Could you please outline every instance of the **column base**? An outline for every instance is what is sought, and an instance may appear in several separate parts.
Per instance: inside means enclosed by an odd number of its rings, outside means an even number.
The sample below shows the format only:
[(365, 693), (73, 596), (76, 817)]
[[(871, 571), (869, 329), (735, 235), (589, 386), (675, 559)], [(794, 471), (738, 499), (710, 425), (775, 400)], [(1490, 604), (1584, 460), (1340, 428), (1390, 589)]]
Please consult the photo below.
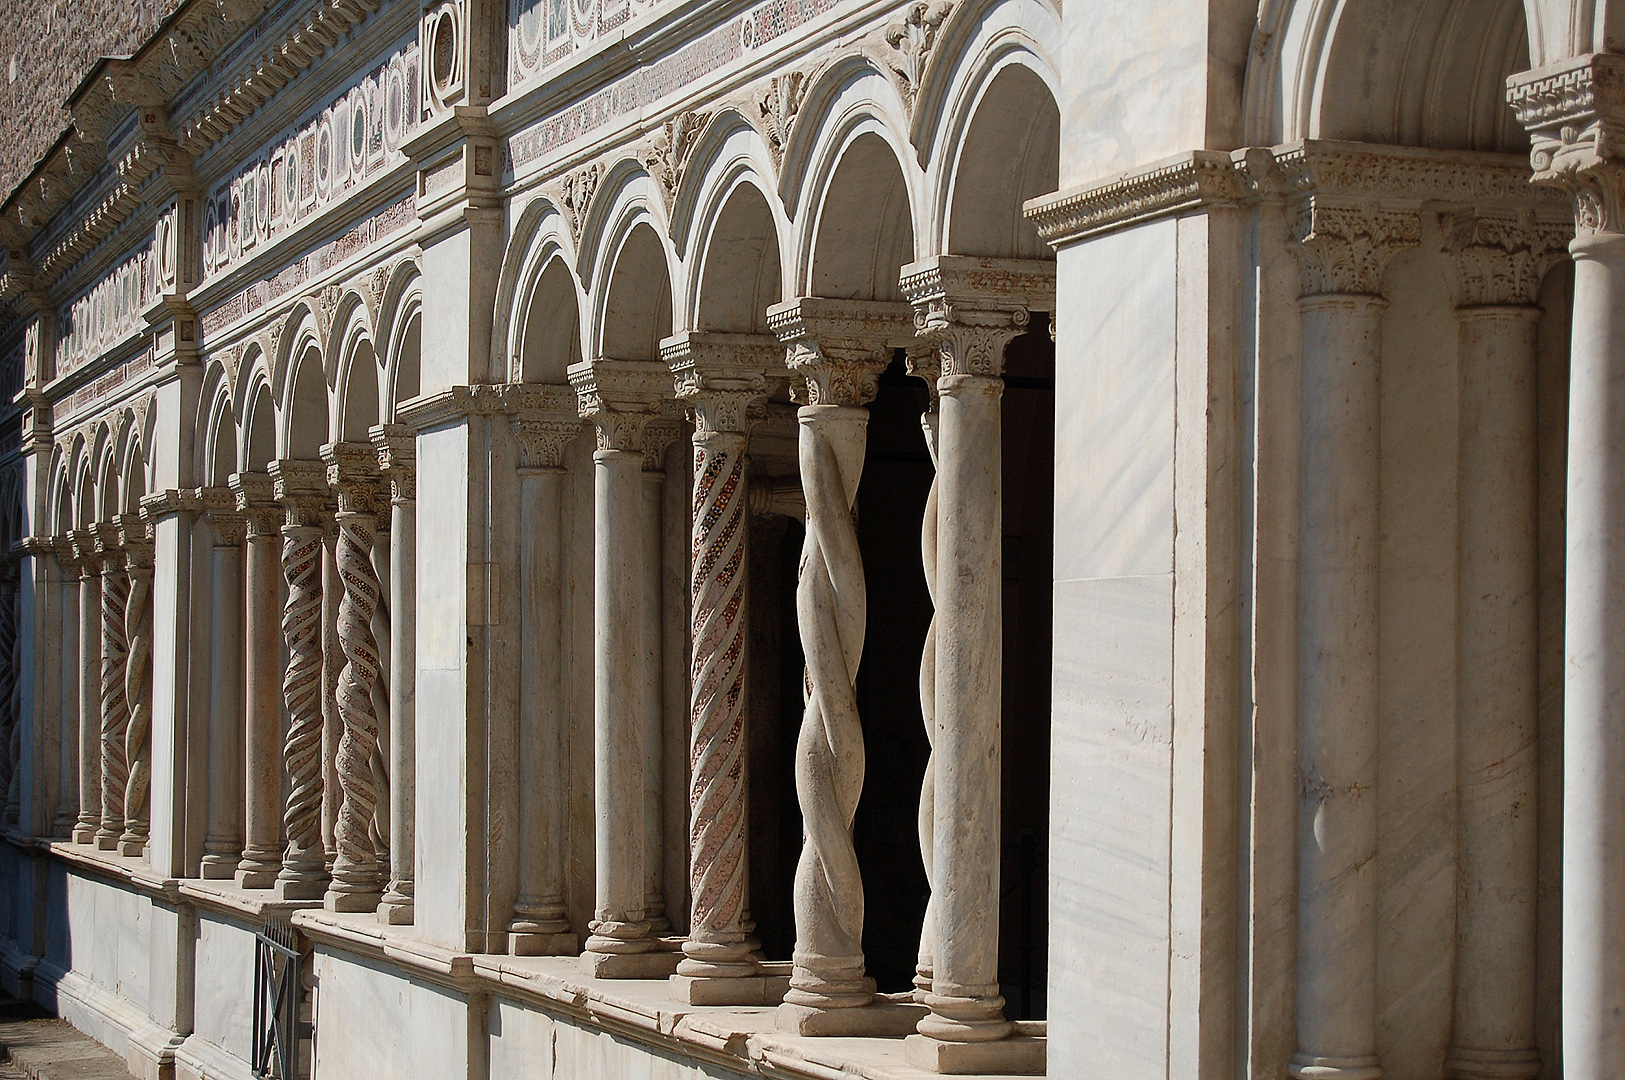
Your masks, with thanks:
[(338, 913), (372, 913), (377, 911), (382, 897), (380, 891), (356, 891), (331, 887), (326, 890), (322, 903), (326, 910)]
[(200, 878), (207, 880), (230, 880), (236, 876), (239, 862), (238, 857), (227, 855), (205, 854), (200, 861)]
[(312, 879), (279, 877), (274, 881), (274, 890), (277, 900), (310, 900), (319, 901), (324, 900), (327, 885), (325, 876)]
[(802, 1036), (898, 1037), (913, 1034), (919, 1021), (930, 1012), (925, 1006), (913, 1002), (911, 994), (877, 995), (870, 1004), (854, 1007), (820, 1007), (786, 1003), (777, 1006), (776, 1025), (780, 1032)]
[(235, 874), (235, 879), (238, 887), (245, 889), (272, 889), (276, 884), (279, 868), (244, 868), (239, 866)]
[(593, 978), (608, 979), (664, 979), (673, 975), (682, 957), (681, 953), (656, 948), (649, 951), (626, 953), (582, 952), (580, 958), (583, 973)]
[(508, 935), (509, 953), (516, 956), (573, 956), (581, 953), (579, 938), (577, 934), (569, 932), (554, 933), (526, 931), (510, 931)]
[(1379, 1059), (1374, 1056), (1348, 1057), (1335, 1057), (1311, 1055), (1300, 1052), (1294, 1055), (1289, 1066), (1289, 1074), (1299, 1080), (1381, 1080), (1383, 1073)]
[(1538, 1053), (1532, 1049), (1510, 1051), (1498, 1050), (1477, 1050), (1452, 1046), (1447, 1055), (1446, 1068), (1447, 1074), (1460, 1080), (1523, 1080), (1537, 1075), (1541, 1070), (1541, 1062)]
[(380, 923), (399, 926), (412, 925), (415, 919), (415, 905), (412, 898), (392, 899), (387, 895), (377, 905), (377, 913)]
[(146, 837), (131, 837), (127, 835), (119, 840), (117, 849), (119, 854), (126, 857), (139, 857), (145, 852), (147, 844)]
[(762, 963), (758, 974), (738, 977), (692, 976), (674, 973), (669, 979), (674, 998), (683, 1003), (696, 1006), (769, 1006), (780, 1005), (789, 986), (791, 964), (787, 963)]
[(973, 1043), (950, 1042), (918, 1034), (909, 1035), (904, 1041), (906, 1060), (913, 1066), (946, 1075), (1044, 1075), (1047, 1065), (1047, 1041), (1046, 1037), (1023, 1034), (1018, 1028), (1017, 1033), (997, 1041)]
[(99, 829), (94, 836), (94, 843), (97, 850), (116, 851), (118, 847), (120, 837), (119, 833)]
[(96, 831), (94, 826), (78, 825), (73, 828), (71, 835), (72, 842), (83, 845), (90, 845), (94, 843)]

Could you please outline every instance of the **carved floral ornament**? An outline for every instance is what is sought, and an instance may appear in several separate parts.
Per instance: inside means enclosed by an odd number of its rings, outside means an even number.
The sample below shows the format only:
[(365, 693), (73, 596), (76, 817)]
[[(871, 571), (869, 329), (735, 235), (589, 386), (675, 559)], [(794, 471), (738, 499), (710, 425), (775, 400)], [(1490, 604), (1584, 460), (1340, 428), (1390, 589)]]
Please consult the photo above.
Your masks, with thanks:
[(886, 55), (888, 68), (898, 77), (900, 90), (907, 108), (912, 113), (929, 57), (941, 27), (953, 10), (954, 4), (948, 0), (918, 0), (908, 6), (902, 19), (886, 26), (883, 39), (889, 51)]
[(1573, 230), (1569, 223), (1537, 220), (1532, 213), (1516, 214), (1446, 214), (1441, 220), (1445, 252), (1451, 255), (1456, 278), (1458, 305), (1466, 307), (1510, 304), (1535, 305), (1543, 276), (1552, 266), (1566, 257)]
[(1545, 182), (1569, 193), (1574, 201), (1576, 225), (1580, 232), (1625, 232), (1625, 186), (1618, 149), (1625, 136), (1625, 56), (1601, 53), (1571, 59), (1510, 79), (1507, 99), (1531, 138), (1530, 162), (1537, 182)]

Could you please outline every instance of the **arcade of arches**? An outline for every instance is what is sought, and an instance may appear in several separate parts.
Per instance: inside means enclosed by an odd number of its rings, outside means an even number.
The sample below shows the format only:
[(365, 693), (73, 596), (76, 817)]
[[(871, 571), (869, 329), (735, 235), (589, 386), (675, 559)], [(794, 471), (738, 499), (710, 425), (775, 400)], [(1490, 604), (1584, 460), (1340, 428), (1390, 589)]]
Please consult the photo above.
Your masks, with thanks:
[(936, 1074), (1285, 1080), (1616, 1080), (1625, 1066), (1625, 208), (1625, 3), (1603, 0), (889, 0), (181, 0), (133, 52), (72, 75), (71, 124), (0, 207), (0, 908), (0, 989), (44, 1004), (153, 1080), (428, 1078), (907, 1080)]

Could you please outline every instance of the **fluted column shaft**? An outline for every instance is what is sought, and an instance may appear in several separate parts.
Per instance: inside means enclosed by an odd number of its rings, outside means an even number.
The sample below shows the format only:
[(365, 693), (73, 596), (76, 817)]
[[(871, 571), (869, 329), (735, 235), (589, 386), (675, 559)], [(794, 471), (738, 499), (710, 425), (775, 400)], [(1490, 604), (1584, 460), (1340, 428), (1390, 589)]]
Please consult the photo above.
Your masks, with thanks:
[(75, 843), (92, 844), (100, 823), (101, 789), (101, 634), (102, 584), (100, 560), (91, 530), (77, 530), (73, 535), (73, 546), (81, 571), (79, 604), (78, 681), (79, 722), (78, 726), (79, 812), (72, 836)]
[(646, 961), (626, 958), (649, 953), (657, 946), (645, 910), (644, 812), (646, 696), (657, 689), (646, 682), (640, 656), (643, 647), (642, 606), (655, 600), (648, 596), (643, 533), (643, 439), (645, 426), (659, 413), (663, 382), (669, 388), (669, 377), (660, 365), (604, 360), (573, 366), (570, 377), (580, 396), (583, 415), (594, 422), (599, 446), (595, 453), (594, 664), (594, 738), (596, 846), (596, 904), (583, 956), (584, 970), (601, 977), (647, 977)]
[(244, 514), (246, 528), (243, 664), (244, 714), (243, 770), (243, 848), (235, 877), (241, 888), (272, 888), (281, 867), (281, 694), (279, 680), (284, 643), (279, 618), (281, 582), (280, 537), (281, 510), (274, 502), (273, 482), (267, 474), (239, 473), (230, 479), (237, 509)]
[(115, 524), (100, 525), (102, 564), (101, 615), (101, 820), (95, 836), (97, 849), (116, 850), (124, 825), (124, 801), (129, 775), (125, 741), (129, 718), (125, 679), (127, 654), (125, 618), (130, 594), (130, 583)]
[(117, 847), (122, 856), (139, 856), (146, 848), (149, 832), (149, 802), (152, 771), (152, 735), (153, 553), (147, 526), (129, 514), (121, 526), (126, 557), (129, 592), (123, 609), (126, 650), (124, 677), (127, 718), (124, 740), (124, 755), (128, 772), (123, 800), (124, 828)]
[(79, 766), (77, 749), (80, 714), (79, 695), (79, 616), (80, 572), (72, 557), (71, 542), (59, 538), (56, 543), (59, 584), (60, 687), (59, 710), (61, 738), (59, 760), (59, 804), (52, 835), (64, 837), (71, 836), (79, 808)]
[(508, 926), (510, 951), (517, 955), (573, 954), (577, 946), (565, 906), (565, 789), (563, 747), (565, 720), (561, 543), (565, 448), (582, 430), (581, 418), (569, 412), (521, 414), (511, 424), (519, 446), (520, 529), (521, 662), (519, 883), (514, 915)]
[(275, 886), (278, 898), (308, 900), (322, 898), (327, 882), (323, 836), (324, 743), (323, 614), (323, 569), (325, 550), (322, 516), (326, 500), (325, 470), (320, 462), (281, 460), (271, 463), (277, 498), (284, 504), (282, 569), (288, 589), (282, 616), (282, 630), (287, 652), (287, 664), (281, 684), (289, 719), (282, 755), (289, 788), (282, 818), (286, 847)]
[(246, 653), (243, 626), (244, 566), (243, 547), (247, 521), (235, 509), (233, 494), (227, 489), (203, 489), (200, 493), (212, 535), (211, 552), (209, 726), (209, 772), (207, 825), (200, 874), (205, 879), (232, 879), (236, 874), (244, 852), (245, 782), (244, 749), (244, 707), (246, 699), (242, 668)]
[(415, 917), (415, 685), (415, 627), (416, 515), (415, 486), (415, 440), (409, 428), (392, 425), (374, 428), (371, 434), (377, 448), (380, 471), (390, 488), (389, 610), (392, 630), (389, 653), (389, 882), (378, 907), (381, 921), (398, 925), (411, 924)]

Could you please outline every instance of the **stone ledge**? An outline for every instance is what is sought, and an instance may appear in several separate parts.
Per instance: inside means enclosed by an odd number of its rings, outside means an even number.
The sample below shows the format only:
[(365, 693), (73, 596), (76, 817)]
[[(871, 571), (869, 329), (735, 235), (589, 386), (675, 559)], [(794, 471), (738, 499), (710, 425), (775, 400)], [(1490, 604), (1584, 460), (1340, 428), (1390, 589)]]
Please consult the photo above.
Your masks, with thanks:
[(69, 841), (54, 841), (49, 844), (48, 850), (50, 854), (72, 865), (121, 882), (153, 898), (173, 905), (181, 902), (180, 879), (164, 877), (153, 872), (143, 856), (124, 857), (116, 853)]
[[(902, 1037), (799, 1037), (777, 1031), (775, 1007), (692, 1006), (679, 1001), (666, 979), (599, 980), (583, 974), (578, 957), (469, 954), (439, 947), (418, 938), (412, 928), (384, 926), (372, 914), (347, 915), (312, 909), (294, 913), (291, 923), (313, 941), (357, 956), (394, 961), (408, 975), (464, 993), (490, 993), (561, 1013), (580, 1024), (642, 1043), (649, 1048), (738, 1072), (810, 1080), (922, 1080), (941, 1075), (909, 1063)], [(1016, 1031), (1025, 1039), (1042, 1039), (1043, 1024), (1019, 1023)]]
[(244, 889), (224, 880), (186, 879), (179, 882), (178, 893), (183, 899), (191, 901), (199, 908), (226, 915), (246, 918), (252, 922), (269, 918), (285, 921), (296, 911), (320, 906), (322, 901), (279, 900), (272, 889)]

